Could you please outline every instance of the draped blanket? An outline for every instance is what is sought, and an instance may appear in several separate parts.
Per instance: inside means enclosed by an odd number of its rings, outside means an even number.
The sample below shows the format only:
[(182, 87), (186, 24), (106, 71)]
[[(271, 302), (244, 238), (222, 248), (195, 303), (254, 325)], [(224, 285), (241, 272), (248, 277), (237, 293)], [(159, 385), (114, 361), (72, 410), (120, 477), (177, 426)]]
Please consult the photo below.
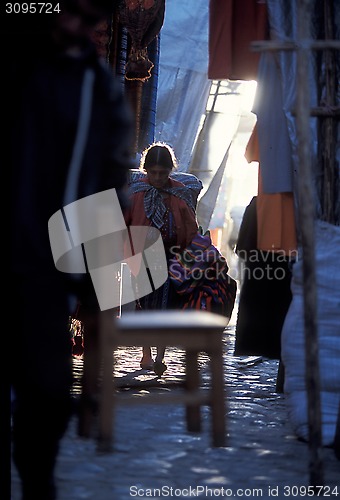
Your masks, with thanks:
[(164, 217), (166, 210), (161, 193), (163, 191), (179, 198), (186, 202), (189, 207), (195, 212), (197, 201), (197, 197), (202, 188), (202, 182), (192, 174), (175, 173), (171, 173), (170, 177), (182, 183), (182, 185), (166, 187), (161, 190), (159, 190), (145, 182), (146, 175), (141, 172), (131, 170), (130, 175), (129, 188), (131, 193), (145, 192), (144, 201), (144, 207), (147, 218), (151, 220), (154, 226), (160, 229), (164, 223)]
[(156, 228), (160, 229), (164, 223), (164, 218), (166, 210), (161, 193), (161, 191), (171, 194), (185, 201), (194, 212), (195, 208), (194, 203), (190, 191), (185, 186), (167, 187), (162, 188), (162, 190), (156, 188), (151, 185), (140, 180), (138, 180), (130, 186), (131, 192), (134, 193), (145, 191), (144, 202), (144, 207), (147, 218), (151, 220)]
[(177, 292), (183, 298), (183, 309), (205, 309), (225, 316), (230, 318), (234, 306), (236, 294), (236, 281), (228, 275), (228, 266), (225, 259), (216, 247), (212, 244), (209, 231), (203, 234), (199, 230), (191, 243), (182, 253), (177, 253), (169, 262), (169, 272), (170, 278)]

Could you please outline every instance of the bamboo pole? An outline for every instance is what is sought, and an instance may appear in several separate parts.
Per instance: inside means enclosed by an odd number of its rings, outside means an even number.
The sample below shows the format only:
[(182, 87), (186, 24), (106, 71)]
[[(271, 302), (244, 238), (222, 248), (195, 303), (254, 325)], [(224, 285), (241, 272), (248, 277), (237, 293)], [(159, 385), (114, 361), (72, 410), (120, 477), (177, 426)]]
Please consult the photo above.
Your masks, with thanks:
[(296, 120), (298, 144), (298, 155), (299, 163), (297, 184), (298, 190), (298, 213), (300, 237), (300, 241), (302, 248), (304, 314), (305, 348), (305, 376), (307, 395), (309, 436), (309, 463), (310, 485), (315, 486), (323, 485), (323, 466), (321, 454), (322, 442), (319, 365), (318, 348), (317, 301), (314, 242), (315, 202), (313, 195), (313, 186), (311, 168), (310, 145), (310, 113), (309, 68), (310, 50), (305, 48), (303, 42), (310, 36), (311, 0), (298, 0), (297, 21), (297, 37), (303, 43), (298, 44), (297, 55), (297, 115)]

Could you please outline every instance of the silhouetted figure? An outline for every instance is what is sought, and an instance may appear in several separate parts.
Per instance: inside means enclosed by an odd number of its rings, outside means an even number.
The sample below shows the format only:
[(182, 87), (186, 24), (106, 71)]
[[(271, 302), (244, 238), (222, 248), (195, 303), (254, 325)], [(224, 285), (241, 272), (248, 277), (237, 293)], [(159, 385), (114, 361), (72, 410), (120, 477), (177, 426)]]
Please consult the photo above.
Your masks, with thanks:
[[(197, 233), (198, 227), (195, 211), (196, 207), (196, 200), (191, 189), (182, 183), (170, 177), (171, 173), (177, 169), (177, 161), (173, 149), (165, 143), (157, 142), (145, 149), (141, 157), (140, 170), (147, 175), (138, 178), (135, 182), (130, 185), (131, 195), (131, 205), (125, 215), (127, 226), (152, 226), (157, 228), (161, 233), (167, 260), (175, 256), (175, 252), (183, 250)], [(138, 307), (147, 310), (154, 310), (174, 308), (180, 308), (180, 301), (169, 277), (162, 286), (139, 300)], [(157, 348), (157, 354), (154, 362), (151, 353), (151, 347), (143, 347), (143, 355), (140, 363), (141, 369), (152, 369), (160, 377), (167, 368), (164, 361), (165, 348)]]
[[(10, 113), (5, 117), (6, 133), (4, 140), (8, 161), (6, 168), (13, 173), (11, 199), (12, 255), (11, 278), (15, 284), (14, 301), (19, 328), (11, 349), (11, 383), (13, 391), (12, 419), (13, 458), (22, 483), (23, 500), (53, 500), (57, 497), (54, 478), (54, 472), (60, 442), (67, 428), (71, 414), (72, 356), (68, 319), (74, 310), (73, 296), (93, 300), (93, 287), (87, 275), (76, 284), (69, 275), (56, 270), (49, 241), (48, 224), (50, 217), (64, 206), (66, 189), (68, 189), (68, 203), (107, 189), (116, 188), (122, 202), (129, 164), (132, 129), (131, 113), (124, 101), (120, 84), (113, 80), (112, 72), (98, 56), (91, 35), (96, 24), (112, 12), (112, 0), (64, 0), (60, 5), (60, 11), (53, 14), (28, 14), (19, 22), (20, 16), (12, 16), (13, 32), (6, 47), (6, 58), (2, 61), (6, 86), (5, 93)], [(78, 182), (68, 185), (66, 181), (72, 156), (79, 158), (75, 147), (77, 134), (82, 134), (83, 146)], [(84, 132), (81, 128), (83, 112), (89, 114), (89, 130)]]

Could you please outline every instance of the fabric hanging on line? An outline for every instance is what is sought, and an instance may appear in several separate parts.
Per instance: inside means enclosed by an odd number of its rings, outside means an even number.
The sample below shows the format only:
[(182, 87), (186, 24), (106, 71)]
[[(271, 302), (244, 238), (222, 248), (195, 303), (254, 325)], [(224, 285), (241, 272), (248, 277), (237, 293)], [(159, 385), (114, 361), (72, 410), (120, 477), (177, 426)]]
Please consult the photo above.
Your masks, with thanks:
[(268, 29), (266, 2), (260, 2), (252, 0), (210, 0), (209, 7), (209, 55), (208, 78), (218, 80), (228, 79), (237, 80), (256, 80), (258, 63), (260, 53), (251, 51), (250, 46), (252, 41), (267, 39)]
[[(290, 140), (288, 136), (288, 127), (282, 108), (279, 114), (272, 112), (273, 99), (267, 96), (267, 79), (270, 75), (272, 81), (275, 76), (275, 96), (274, 103), (278, 102), (277, 95), (282, 106), (281, 84), (274, 72), (270, 73), (270, 68), (263, 67), (263, 71), (269, 71), (259, 84), (257, 93), (262, 90), (261, 86), (266, 84), (266, 90), (263, 94), (266, 98), (269, 120), (262, 121), (262, 108), (259, 112), (260, 116), (260, 134), (256, 124), (248, 144), (245, 156), (249, 162), (256, 161), (261, 162), (259, 171), (258, 222), (259, 226), (258, 239), (258, 248), (263, 250), (282, 249), (289, 251), (296, 249), (295, 223), (292, 179), (293, 175), (292, 158), (287, 156), (290, 150)], [(268, 12), (266, 2), (261, 3), (250, 0), (210, 0), (209, 41), (209, 78), (220, 79), (258, 79), (260, 52), (251, 52), (250, 43), (257, 40), (265, 40), (269, 38), (269, 27)], [(278, 149), (272, 135), (267, 139), (268, 130), (274, 130), (281, 143), (279, 161), (272, 157)], [(272, 21), (276, 26), (275, 21), (279, 17), (272, 12)], [(276, 10), (272, 4), (271, 11)], [(264, 168), (262, 171), (262, 161), (264, 161)], [(276, 119), (281, 114), (280, 119)], [(286, 150), (282, 151), (287, 146)]]
[(157, 94), (159, 70), (159, 50), (161, 33), (150, 43), (148, 50), (148, 54), (154, 65), (151, 71), (151, 76), (147, 82), (143, 83), (142, 92), (141, 124), (138, 145), (138, 150), (142, 151), (155, 140), (156, 111), (157, 109)]
[(258, 227), (257, 245), (258, 249), (263, 250), (283, 251), (287, 256), (292, 255), (296, 255), (297, 247), (296, 227), (295, 223), (294, 202), (293, 193), (288, 193), (264, 194), (259, 190), (257, 207)]
[(262, 187), (262, 175), (258, 137), (257, 124), (256, 124), (247, 146), (245, 156), (248, 162), (256, 161), (259, 162), (258, 190), (257, 203), (257, 248), (260, 250), (269, 251), (273, 250), (278, 251), (284, 251), (287, 255), (296, 253), (297, 241), (294, 202), (294, 196), (292, 192), (268, 194), (264, 193)]
[(253, 111), (257, 116), (257, 129), (261, 162), (261, 168), (262, 188), (263, 192), (268, 194), (282, 192), (289, 192), (293, 191), (293, 167), (291, 143), (288, 132), (288, 125), (284, 108), (284, 101), (282, 95), (282, 81), (279, 67), (275, 55), (271, 53), (264, 52), (261, 56), (258, 69), (258, 82), (253, 107)]

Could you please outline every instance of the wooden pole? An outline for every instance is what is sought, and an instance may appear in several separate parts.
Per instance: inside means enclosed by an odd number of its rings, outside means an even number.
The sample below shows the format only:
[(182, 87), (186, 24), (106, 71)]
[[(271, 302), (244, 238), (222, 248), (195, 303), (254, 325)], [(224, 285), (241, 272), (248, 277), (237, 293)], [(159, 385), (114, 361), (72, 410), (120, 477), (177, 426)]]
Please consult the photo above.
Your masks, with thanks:
[(139, 140), (141, 125), (142, 101), (143, 85), (143, 81), (139, 80), (127, 80), (125, 83), (125, 90), (127, 97), (129, 101), (134, 114), (135, 122), (135, 134), (134, 149), (133, 153), (137, 155), (138, 151)]
[(300, 239), (302, 250), (303, 280), (304, 314), (305, 346), (305, 376), (307, 393), (310, 461), (309, 463), (310, 481), (311, 486), (323, 485), (323, 465), (321, 456), (322, 440), (319, 367), (318, 346), (317, 309), (317, 297), (314, 244), (315, 204), (313, 193), (313, 182), (311, 170), (310, 143), (310, 110), (309, 71), (310, 49), (305, 48), (303, 41), (308, 39), (310, 35), (310, 25), (312, 4), (311, 0), (298, 0), (297, 21), (297, 34), (298, 38), (297, 59), (297, 115), (296, 120), (298, 144), (298, 155), (299, 163), (297, 180), (298, 196), (298, 212)]

